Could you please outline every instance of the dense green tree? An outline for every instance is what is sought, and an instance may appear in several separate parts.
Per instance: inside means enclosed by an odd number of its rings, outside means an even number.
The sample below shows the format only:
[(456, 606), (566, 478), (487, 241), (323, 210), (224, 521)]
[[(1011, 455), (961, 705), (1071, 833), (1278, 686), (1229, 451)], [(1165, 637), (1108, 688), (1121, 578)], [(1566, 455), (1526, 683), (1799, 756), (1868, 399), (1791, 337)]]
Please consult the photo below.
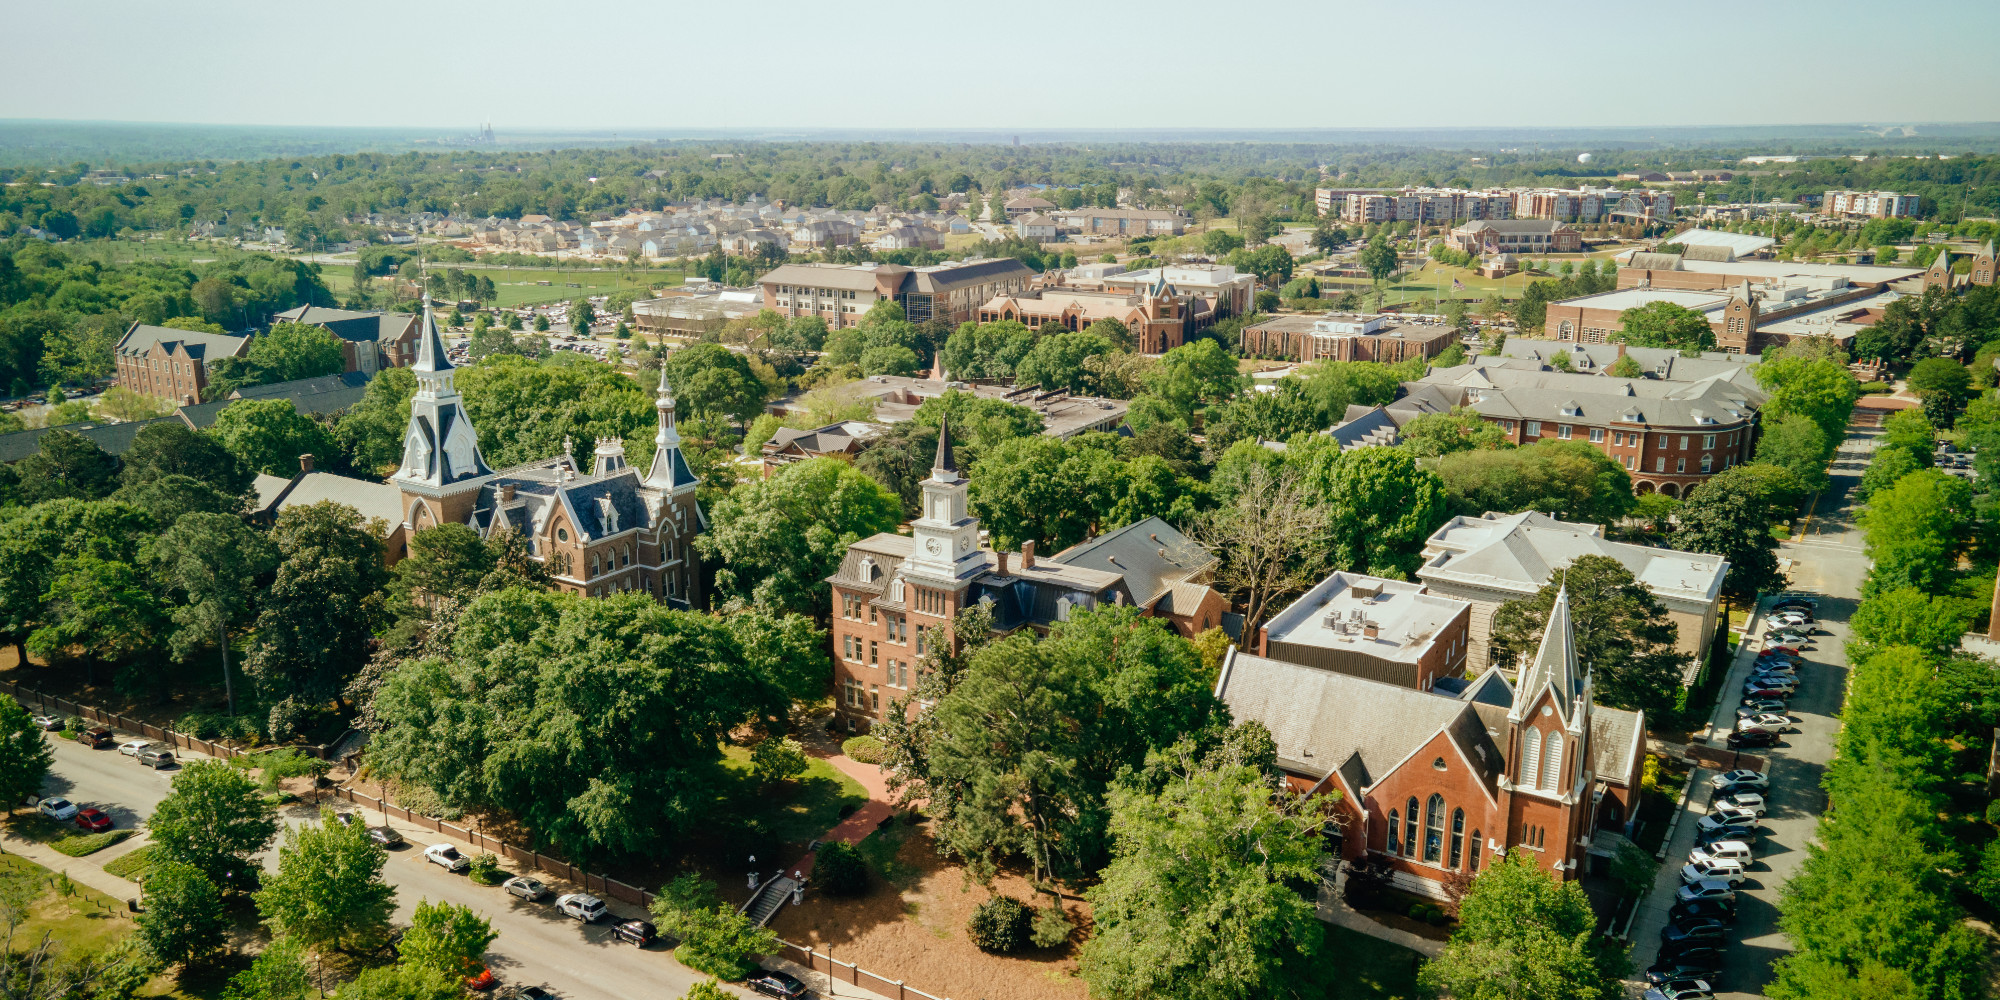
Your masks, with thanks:
[(409, 425), (409, 404), (417, 386), (414, 374), (409, 368), (398, 367), (382, 370), (371, 380), (362, 399), (343, 414), (334, 427), (334, 436), (351, 467), (364, 472), (381, 473), (400, 464), (403, 448), (403, 437)]
[(1235, 395), (1244, 382), (1237, 372), (1236, 359), (1214, 340), (1204, 338), (1167, 351), (1145, 380), (1148, 391), (1170, 403), (1177, 414), (1184, 418), (1201, 405), (1224, 402)]
[[(1634, 501), (1630, 476), (1618, 463), (1587, 442), (1544, 439), (1519, 449), (1475, 448), (1446, 454), (1436, 465), (1454, 513), (1475, 516), (1487, 511), (1514, 512), (1537, 510), (1567, 521), (1612, 524), (1628, 514)], [(1458, 441), (1479, 440), (1468, 435)], [(1487, 440), (1499, 441), (1488, 433)], [(1442, 416), (1422, 419), (1443, 420)]]
[(178, 420), (148, 425), (139, 430), (131, 446), (121, 457), (123, 462), (122, 481), (129, 487), (176, 475), (190, 477), (226, 494), (241, 494), (250, 489), (255, 475), (216, 438), (193, 429)]
[(971, 451), (961, 454), (961, 463), (976, 459), (981, 452), (1013, 439), (1041, 434), (1045, 426), (1041, 415), (1027, 406), (956, 390), (949, 390), (939, 396), (924, 400), (912, 418), (914, 422), (935, 430), (948, 420), (955, 449), (970, 446)]
[(817, 627), (811, 618), (798, 614), (774, 614), (752, 606), (727, 613), (724, 619), (734, 635), (751, 670), (795, 702), (810, 703), (822, 695), (831, 670), (827, 632)]
[(367, 969), (341, 987), (337, 995), (340, 1000), (460, 1000), (466, 992), (462, 979), (447, 975), (426, 965), (413, 962), (401, 963)]
[(1409, 453), (1397, 448), (1369, 447), (1346, 452), (1323, 447), (1304, 471), (1304, 482), (1329, 513), (1330, 560), (1334, 567), (1407, 579), (1418, 567), (1424, 542), (1449, 516), (1446, 485), (1436, 472), (1420, 468)]
[(403, 961), (455, 978), (471, 977), (484, 967), (486, 950), (498, 936), (488, 920), (466, 906), (442, 902), (432, 903), (426, 899), (419, 902), (412, 916), (411, 925), (399, 943), (398, 952)]
[(214, 881), (198, 867), (167, 858), (151, 863), (141, 894), (143, 904), (138, 921), (138, 935), (154, 958), (169, 964), (197, 964), (223, 948), (229, 923), (220, 893)]
[(1816, 492), (1824, 487), (1827, 479), (1826, 468), (1834, 444), (1818, 424), (1802, 414), (1788, 414), (1766, 422), (1764, 430), (1756, 445), (1755, 460), (1786, 468), (1807, 491)]
[(43, 784), (53, 765), (53, 751), (25, 707), (14, 698), (0, 699), (0, 801), (20, 803), (41, 792)]
[(1358, 257), (1358, 261), (1374, 283), (1378, 286), (1395, 272), (1399, 266), (1398, 256), (1395, 250), (1380, 233), (1371, 238)]
[(1620, 318), (1624, 342), (1642, 347), (1678, 349), (1684, 352), (1697, 352), (1714, 349), (1715, 339), (1708, 318), (1703, 314), (1671, 302), (1659, 301), (1622, 311)]
[(986, 323), (964, 323), (949, 336), (943, 348), (943, 358), (947, 374), (956, 378), (1004, 378), (1014, 376), (1016, 368), (1035, 346), (1036, 334), (1017, 321), (1000, 320)]
[(1763, 476), (1762, 470), (1777, 469), (1760, 463), (1733, 467), (1708, 479), (1689, 494), (1677, 514), (1679, 526), (1670, 543), (1679, 550), (1722, 556), (1730, 565), (1722, 590), (1734, 600), (1747, 603), (1761, 592), (1780, 588), (1784, 578), (1776, 562), (1777, 542), (1771, 531), (1776, 522), (1787, 519), (1796, 508), (1797, 483), (1788, 470), (1778, 469), (1779, 478)]
[(381, 592), (388, 577), (382, 565), (382, 545), (354, 508), (329, 500), (282, 510), (270, 536), (281, 557), (276, 577), (259, 599), (259, 611), (244, 667), (271, 708), (270, 724), (274, 735), (289, 736), (305, 705), (323, 703), (335, 695), (366, 658), (368, 640), (383, 612)]
[(171, 615), (175, 628), (170, 639), (175, 656), (185, 660), (199, 647), (213, 640), (220, 652), (231, 714), (235, 709), (232, 675), (228, 663), (229, 633), (247, 622), (256, 592), (256, 582), (278, 564), (278, 550), (262, 535), (238, 518), (224, 513), (192, 513), (180, 519), (147, 550), (158, 580), (176, 597)]
[(256, 958), (248, 969), (233, 976), (223, 994), (223, 1000), (307, 1000), (314, 990), (311, 971), (306, 964), (306, 947), (299, 942), (283, 935), (273, 939)]
[(1148, 767), (1169, 773), (1159, 790), (1125, 787), (1112, 791), (1110, 832), (1116, 842), (1113, 859), (1089, 893), (1096, 931), (1083, 948), (1080, 973), (1096, 997), (1117, 998), (1171, 997), (1198, 1000), (1297, 995), (1308, 966), (1324, 939), (1313, 905), (1292, 887), (1315, 880), (1325, 851), (1319, 830), (1325, 820), (1274, 791), (1265, 772), (1215, 753), (1197, 763), (1194, 744), (1183, 742), (1153, 755)]
[(740, 487), (711, 511), (711, 529), (695, 541), (705, 559), (719, 566), (715, 577), (718, 595), (743, 597), (773, 611), (789, 610), (821, 617), (830, 612), (830, 590), (823, 580), (836, 570), (849, 544), (879, 532), (893, 532), (903, 517), (900, 499), (866, 474), (837, 459), (823, 458), (786, 465), (769, 478)]
[(338, 822), (332, 809), (323, 809), (319, 825), (303, 824), (289, 827), (279, 851), (277, 871), (266, 875), (255, 899), (260, 915), (274, 933), (316, 948), (348, 949), (373, 945), (387, 937), (396, 891), (381, 878), (388, 857), (384, 849), (373, 842), (364, 824)]
[(1862, 603), (1853, 614), (1850, 623), (1856, 638), (1874, 646), (1910, 646), (1938, 656), (1956, 649), (1980, 611), (1976, 602), (1948, 596), (1932, 596), (1911, 587), (1879, 593)]
[(1599, 703), (1657, 714), (1675, 707), (1685, 655), (1678, 652), (1679, 629), (1649, 589), (1615, 558), (1584, 554), (1531, 597), (1504, 603), (1494, 613), (1491, 638), (1497, 662), (1508, 666), (1535, 655), (1543, 637), (1558, 589), (1567, 590), (1578, 663), (1587, 666), (1594, 676)]
[(1956, 361), (1948, 358), (1927, 358), (1913, 366), (1907, 379), (1908, 388), (1922, 400), (1924, 413), (1936, 427), (1950, 428), (1968, 399), (1973, 395), (1970, 371)]
[(1019, 857), (1040, 876), (1076, 881), (1098, 872), (1108, 854), (1108, 790), (1121, 773), (1142, 766), (1149, 752), (1227, 724), (1226, 712), (1210, 691), (1212, 680), (1191, 644), (1160, 622), (1128, 607), (1101, 607), (1095, 610), (1076, 609), (1041, 641), (1019, 634), (975, 651), (962, 679), (935, 706), (936, 721), (921, 755), (927, 770), (914, 780), (936, 820), (940, 847), (966, 861), (979, 879), (990, 880), (1002, 860)]
[(119, 662), (130, 658), (150, 647), (165, 627), (167, 610), (143, 573), (132, 562), (85, 553), (57, 560), (44, 595), (41, 625), (27, 637), (27, 650), (45, 658), (76, 652), (87, 662)]
[(253, 339), (246, 355), (264, 383), (277, 383), (337, 374), (344, 370), (343, 344), (340, 338), (323, 326), (288, 322), (275, 324), (265, 333)]
[(1770, 395), (1761, 412), (1767, 422), (1792, 414), (1804, 415), (1818, 425), (1830, 440), (1837, 441), (1843, 437), (1855, 401), (1859, 394), (1859, 383), (1841, 362), (1831, 358), (1809, 356), (1787, 352), (1759, 364), (1754, 370), (1755, 378)]
[(1919, 460), (1910, 449), (1884, 445), (1877, 448), (1862, 476), (1855, 493), (1856, 499), (1865, 502), (1874, 494), (1893, 485), (1909, 474), (1929, 466), (1929, 462)]
[(1867, 508), (1858, 519), (1865, 533), (1867, 552), (1873, 564), (1864, 593), (1869, 596), (1910, 586), (1930, 594), (1944, 589), (1954, 571), (1967, 528), (1972, 520), (1972, 489), (1966, 481), (1929, 468), (1904, 476), (1892, 486), (1872, 495)]
[(605, 599), (511, 588), (474, 599), (458, 618), (454, 656), (410, 659), (389, 673), (373, 703), (380, 731), (369, 747), (374, 767), (410, 785), (426, 787), (453, 808), (505, 809), (538, 840), (580, 860), (613, 858), (653, 849), (713, 811), (715, 790), (711, 783), (724, 735), (747, 723), (781, 730), (790, 708), (790, 696), (772, 680), (778, 668), (755, 668), (726, 622), (708, 615), (673, 610), (640, 593)]
[(217, 885), (241, 892), (256, 885), (254, 856), (266, 850), (277, 833), (278, 823), (274, 809), (257, 790), (256, 784), (245, 772), (219, 761), (190, 761), (173, 776), (171, 790), (146, 822), (152, 841), (163, 858), (195, 867)]
[[(586, 451), (597, 438), (622, 439), (630, 463), (642, 469), (650, 458), (657, 419), (653, 395), (624, 373), (594, 360), (566, 353), (543, 360), (512, 356), (496, 357), (457, 372), (456, 385), (464, 399), (467, 414), (478, 432), (481, 452), (493, 467), (503, 467), (560, 455), (566, 440)], [(403, 451), (402, 435), (407, 426), (407, 411), (400, 403), (395, 421), (382, 414), (378, 422), (385, 432), (393, 427), (394, 437), (373, 438), (379, 454), (397, 463)], [(704, 381), (708, 389), (720, 390), (727, 376)], [(730, 354), (718, 345), (696, 345), (686, 351), (712, 347)], [(693, 412), (692, 404), (684, 402), (683, 419)], [(683, 387), (677, 380), (672, 387), (682, 397)]]
[[(1451, 412), (1428, 414), (1412, 419), (1400, 429), (1401, 445), (1420, 457), (1437, 457), (1458, 452), (1478, 450), (1496, 450), (1510, 447), (1504, 433), (1497, 424), (1487, 421), (1469, 409), (1455, 407)], [(1447, 475), (1448, 489), (1452, 481)]]
[(679, 404), (691, 414), (713, 420), (728, 418), (743, 423), (753, 418), (761, 411), (768, 396), (766, 386), (759, 378), (746, 357), (716, 344), (696, 344), (675, 352), (666, 361), (668, 379)]
[(119, 459), (104, 452), (94, 441), (74, 431), (54, 430), (42, 435), (38, 442), (39, 450), (19, 462), (16, 471), (20, 480), (16, 488), (22, 501), (29, 504), (60, 498), (95, 500), (109, 496), (116, 489), (121, 465)]
[(299, 412), (289, 399), (242, 400), (226, 408), (219, 414), (210, 432), (251, 471), (288, 478), (299, 470), (301, 455), (325, 456), (330, 459), (339, 454), (332, 437), (325, 427)]
[(1088, 390), (1089, 373), (1085, 363), (1090, 357), (1112, 353), (1112, 343), (1094, 333), (1066, 331), (1043, 337), (1016, 366), (1017, 383), (1039, 385), (1043, 390), (1082, 394)]
[(1499, 859), (1476, 878), (1460, 904), (1460, 924), (1442, 953), (1419, 970), (1419, 985), (1432, 994), (1468, 1000), (1514, 1000), (1530, 996), (1550, 1000), (1611, 1000), (1625, 996), (1621, 977), (1629, 966), (1621, 949), (1596, 941), (1596, 917), (1579, 883), (1559, 880), (1543, 870), (1534, 853), (1515, 850)]

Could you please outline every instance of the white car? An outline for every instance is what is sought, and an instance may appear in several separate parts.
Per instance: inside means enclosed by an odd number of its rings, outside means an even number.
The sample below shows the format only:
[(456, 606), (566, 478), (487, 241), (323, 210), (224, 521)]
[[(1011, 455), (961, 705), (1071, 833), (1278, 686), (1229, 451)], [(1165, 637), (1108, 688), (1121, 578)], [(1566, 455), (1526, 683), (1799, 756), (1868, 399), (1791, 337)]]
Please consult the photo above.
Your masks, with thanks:
[(1754, 809), (1728, 801), (1712, 802), (1709, 818), (1716, 818), (1728, 823), (1756, 825), (1761, 818), (1762, 809)]
[(436, 844), (425, 849), (424, 856), (427, 861), (445, 867), (448, 871), (455, 872), (469, 868), (470, 861), (451, 844)]
[(1760, 712), (1739, 720), (1739, 730), (1746, 723), (1752, 724), (1769, 731), (1780, 734), (1793, 725), (1790, 716), (1772, 712)]
[(1727, 810), (1739, 810), (1758, 817), (1764, 816), (1768, 809), (1768, 804), (1763, 795), (1756, 792), (1743, 791), (1717, 798), (1712, 804), (1712, 809), (1719, 813)]
[(60, 822), (66, 822), (74, 819), (79, 810), (78, 806), (66, 799), (59, 797), (50, 797), (42, 800), (37, 807), (41, 814), (53, 820)]
[(135, 739), (119, 743), (117, 749), (121, 754), (135, 757), (143, 750), (150, 746), (153, 741), (146, 739)]
[(606, 915), (606, 908), (602, 900), (586, 893), (572, 893), (558, 897), (554, 906), (563, 914), (574, 917), (585, 923), (591, 923)]
[(505, 891), (524, 900), (532, 901), (538, 899), (547, 894), (548, 890), (546, 886), (538, 880), (523, 876), (518, 876), (507, 880), (502, 886)]
[(1741, 841), (1726, 840), (1694, 848), (1689, 854), (1689, 862), (1697, 864), (1718, 861), (1732, 861), (1747, 865), (1753, 860), (1752, 849), (1748, 843)]
[(1769, 780), (1767, 774), (1749, 769), (1738, 769), (1715, 775), (1710, 780), (1711, 786), (1715, 788), (1737, 785), (1768, 788)]
[(1743, 864), (1736, 861), (1713, 860), (1699, 863), (1691, 862), (1683, 867), (1681, 874), (1684, 885), (1694, 885), (1709, 881), (1718, 881), (1733, 887), (1745, 879), (1746, 875)]

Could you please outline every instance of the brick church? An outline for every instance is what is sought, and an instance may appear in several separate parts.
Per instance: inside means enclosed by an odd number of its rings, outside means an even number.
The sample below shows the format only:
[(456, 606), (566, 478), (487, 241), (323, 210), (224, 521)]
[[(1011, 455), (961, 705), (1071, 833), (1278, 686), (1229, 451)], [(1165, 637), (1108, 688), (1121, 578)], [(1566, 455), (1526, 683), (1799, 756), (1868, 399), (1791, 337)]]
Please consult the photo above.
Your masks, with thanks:
[(454, 371), (427, 301), (413, 369), (417, 379), (402, 465), (389, 482), (399, 490), (406, 536), (443, 523), (464, 523), (488, 540), (508, 530), (524, 535), (533, 558), (545, 564), (557, 589), (595, 597), (638, 591), (683, 608), (701, 606), (701, 579), (693, 539), (706, 525), (695, 496), (697, 481), (683, 456), (675, 419), (675, 403), (663, 368), (656, 403), (658, 421), (653, 460), (645, 474), (628, 464), (620, 438), (598, 439), (586, 471), (568, 440), (559, 455), (501, 470), (490, 469), (480, 450), (475, 429), (454, 386)]

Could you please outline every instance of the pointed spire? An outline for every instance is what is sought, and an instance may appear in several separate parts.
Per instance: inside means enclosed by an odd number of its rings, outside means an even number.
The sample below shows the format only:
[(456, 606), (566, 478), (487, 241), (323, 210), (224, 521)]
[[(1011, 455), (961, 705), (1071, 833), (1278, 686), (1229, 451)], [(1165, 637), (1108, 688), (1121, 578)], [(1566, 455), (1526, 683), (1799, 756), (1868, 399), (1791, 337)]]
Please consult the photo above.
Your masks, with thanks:
[(677, 463), (684, 465), (684, 460), (679, 458), (681, 440), (675, 421), (675, 402), (668, 380), (668, 373), (663, 360), (656, 400), (657, 428), (654, 440), (656, 448), (652, 463), (642, 485), (667, 490), (673, 489), (679, 481), (676, 470)]
[(941, 417), (937, 452), (933, 468), (934, 478), (944, 480), (947, 472), (954, 480), (957, 473), (948, 424), (948, 418)]
[(420, 337), (413, 369), (418, 372), (441, 372), (453, 370), (455, 366), (450, 362), (447, 351), (435, 323), (430, 296), (425, 292), (423, 299)]

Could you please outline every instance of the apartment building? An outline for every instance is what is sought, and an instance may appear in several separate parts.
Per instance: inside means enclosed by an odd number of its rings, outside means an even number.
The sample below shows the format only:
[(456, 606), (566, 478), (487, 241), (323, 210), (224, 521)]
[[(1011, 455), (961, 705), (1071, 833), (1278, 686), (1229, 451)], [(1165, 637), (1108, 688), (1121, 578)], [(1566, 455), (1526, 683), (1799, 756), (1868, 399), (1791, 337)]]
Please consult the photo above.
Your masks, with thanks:
[(916, 268), (884, 263), (849, 265), (808, 263), (782, 265), (760, 278), (765, 307), (786, 316), (820, 316), (831, 329), (855, 326), (877, 301), (894, 301), (903, 308), (909, 321), (919, 323), (935, 319), (955, 325), (975, 319), (979, 307), (999, 295), (1025, 290), (1034, 273), (1017, 259), (977, 259)]
[(1179, 211), (1086, 208), (1059, 213), (1059, 219), (1065, 231), (1083, 234), (1119, 237), (1146, 236), (1176, 236), (1185, 233), (1189, 218)]
[(1240, 337), (1244, 355), (1310, 362), (1315, 360), (1397, 362), (1416, 357), (1435, 358), (1458, 338), (1454, 327), (1400, 323), (1394, 314), (1351, 314), (1329, 313), (1320, 315), (1300, 314), (1275, 316), (1243, 330)]
[(1823, 214), (1840, 217), (1867, 218), (1912, 217), (1918, 214), (1921, 202), (1918, 196), (1889, 191), (1828, 190), (1824, 194), (1820, 209)]
[(1508, 219), (1514, 216), (1515, 195), (1505, 191), (1478, 191), (1448, 188), (1407, 188), (1403, 189), (1316, 189), (1316, 202), (1323, 211), (1338, 212), (1344, 221), (1352, 223), (1373, 223), (1407, 221), (1429, 223), (1449, 222), (1464, 219)]
[(1630, 472), (1637, 493), (1659, 492), (1679, 499), (1713, 475), (1750, 460), (1758, 434), (1758, 411), (1768, 396), (1759, 388), (1736, 381), (1726, 373), (1688, 383), (1642, 378), (1627, 379), (1545, 370), (1538, 366), (1475, 363), (1448, 369), (1436, 369), (1421, 380), (1403, 383), (1407, 394), (1390, 408), (1420, 408), (1443, 413), (1460, 406), (1478, 413), (1517, 446), (1545, 440), (1586, 441)]

